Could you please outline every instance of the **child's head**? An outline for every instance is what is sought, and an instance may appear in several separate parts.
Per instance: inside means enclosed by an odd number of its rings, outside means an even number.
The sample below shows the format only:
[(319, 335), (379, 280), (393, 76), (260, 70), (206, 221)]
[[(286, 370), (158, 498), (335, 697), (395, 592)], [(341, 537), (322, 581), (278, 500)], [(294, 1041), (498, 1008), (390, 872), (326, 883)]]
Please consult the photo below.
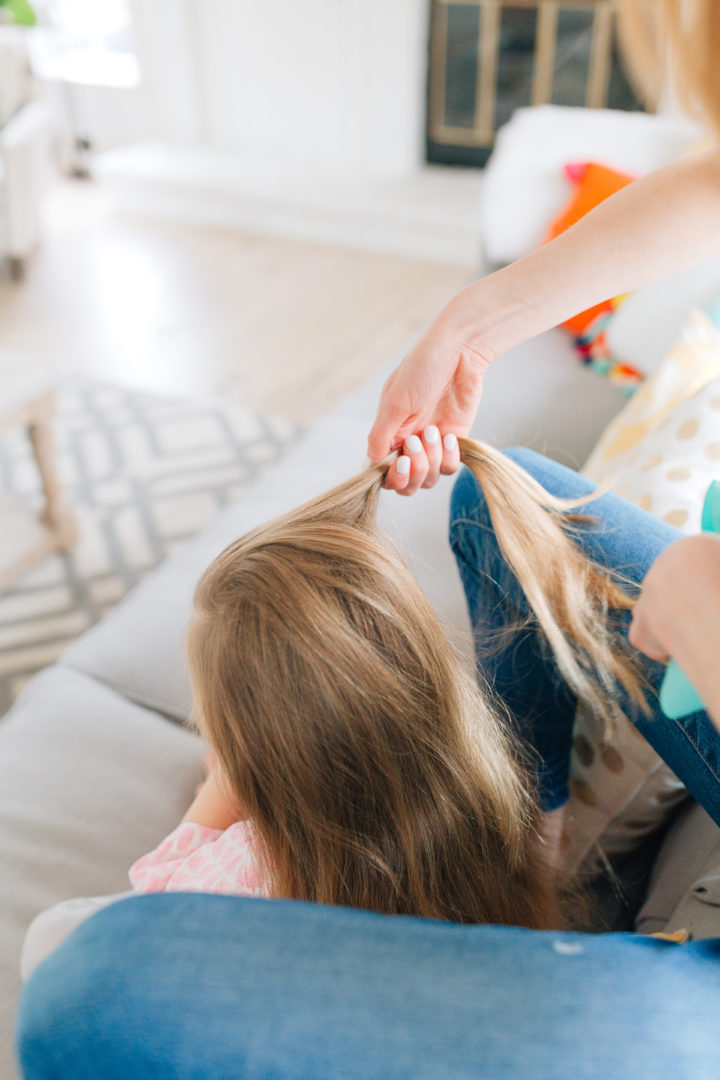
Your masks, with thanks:
[(542, 868), (533, 828), (538, 811), (513, 745), (475, 679), (454, 654), (429, 603), (400, 559), (376, 534), (374, 520), (383, 471), (375, 467), (324, 496), (234, 542), (215, 560), (198, 583), (189, 638), (189, 655), (199, 721), (217, 753), (226, 780), (257, 833), (268, 889), (274, 895), (466, 921), (516, 923), (531, 926), (557, 925), (558, 914)]

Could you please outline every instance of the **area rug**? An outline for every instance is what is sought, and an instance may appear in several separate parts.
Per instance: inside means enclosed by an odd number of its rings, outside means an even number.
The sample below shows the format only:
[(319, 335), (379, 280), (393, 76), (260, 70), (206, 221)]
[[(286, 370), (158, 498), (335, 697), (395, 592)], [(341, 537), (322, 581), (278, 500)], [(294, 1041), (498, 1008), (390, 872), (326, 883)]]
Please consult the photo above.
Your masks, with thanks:
[[(80, 538), (70, 553), (46, 558), (0, 596), (0, 717), (35, 671), (55, 661), (72, 641), (111, 610), (125, 594), (185, 540), (204, 526), (225, 503), (240, 496), (244, 486), (281, 455), (299, 430), (288, 421), (208, 400), (170, 400), (114, 386), (78, 381), (60, 393), (55, 430), (62, 486), (76, 518)], [(0, 439), (0, 488), (42, 504), (37, 473), (25, 434), (19, 430)]]

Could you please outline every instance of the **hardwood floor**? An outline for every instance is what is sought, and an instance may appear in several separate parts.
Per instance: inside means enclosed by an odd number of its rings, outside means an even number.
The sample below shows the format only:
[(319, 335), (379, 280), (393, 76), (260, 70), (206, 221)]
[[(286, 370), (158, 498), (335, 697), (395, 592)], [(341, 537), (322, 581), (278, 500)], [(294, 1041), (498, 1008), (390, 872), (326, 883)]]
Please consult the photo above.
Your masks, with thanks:
[(33, 362), (49, 364), (59, 377), (80, 371), (96, 378), (178, 395), (217, 393), (255, 409), (277, 412), (305, 424), (327, 409), (377, 367), (394, 358), (465, 281), (473, 269), (248, 235), (228, 230), (116, 215), (104, 192), (90, 182), (60, 182), (52, 191), (42, 245), (32, 260), (23, 283), (0, 278), (0, 346), (16, 350)]

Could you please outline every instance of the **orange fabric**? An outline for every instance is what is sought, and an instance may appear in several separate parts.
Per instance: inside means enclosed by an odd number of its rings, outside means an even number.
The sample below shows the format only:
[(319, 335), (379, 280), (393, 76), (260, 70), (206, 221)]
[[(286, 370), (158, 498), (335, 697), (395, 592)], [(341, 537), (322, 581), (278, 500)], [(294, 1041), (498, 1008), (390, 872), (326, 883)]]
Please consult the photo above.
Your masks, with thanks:
[(603, 302), (583, 311), (560, 325), (576, 337), (581, 337), (585, 331), (597, 317), (610, 309), (608, 302)]
[[(591, 162), (586, 164), (573, 164), (566, 167), (566, 175), (575, 183), (575, 189), (570, 200), (562, 212), (551, 224), (546, 237), (546, 241), (553, 239), (578, 221), (597, 205), (613, 194), (631, 183), (634, 177), (624, 174), (600, 164)], [(619, 298), (614, 298), (584, 311), (565, 322), (562, 327), (579, 337), (598, 315), (615, 307)]]
[(574, 224), (600, 203), (613, 194), (631, 183), (634, 177), (630, 176), (596, 163), (589, 163), (582, 168), (575, 165), (569, 166), (566, 171), (573, 179), (580, 174), (580, 178), (575, 181), (576, 187), (570, 200), (562, 212), (551, 225), (546, 240), (552, 239)]

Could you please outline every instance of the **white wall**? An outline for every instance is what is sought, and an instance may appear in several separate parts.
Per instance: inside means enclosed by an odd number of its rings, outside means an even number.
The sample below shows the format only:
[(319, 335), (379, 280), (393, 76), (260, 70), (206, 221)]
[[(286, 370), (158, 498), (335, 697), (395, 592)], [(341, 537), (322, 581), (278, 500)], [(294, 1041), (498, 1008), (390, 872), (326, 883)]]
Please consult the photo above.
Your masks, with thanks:
[(198, 81), (197, 60), (197, 34), (195, 19), (196, 0), (130, 0), (132, 24), (132, 37), (140, 68), (142, 86), (151, 131), (156, 138), (183, 141), (192, 141), (201, 138), (201, 88)]
[(306, 171), (393, 175), (415, 170), (423, 161), (423, 146), (428, 0), (152, 0), (131, 0), (134, 37), (156, 139), (202, 143)]
[(77, 85), (69, 87), (55, 81), (47, 86), (46, 95), (53, 107), (56, 133), (60, 142), (64, 144), (77, 135), (90, 135), (94, 151), (100, 152), (151, 137), (151, 128), (148, 120), (145, 96), (141, 87), (123, 88)]

